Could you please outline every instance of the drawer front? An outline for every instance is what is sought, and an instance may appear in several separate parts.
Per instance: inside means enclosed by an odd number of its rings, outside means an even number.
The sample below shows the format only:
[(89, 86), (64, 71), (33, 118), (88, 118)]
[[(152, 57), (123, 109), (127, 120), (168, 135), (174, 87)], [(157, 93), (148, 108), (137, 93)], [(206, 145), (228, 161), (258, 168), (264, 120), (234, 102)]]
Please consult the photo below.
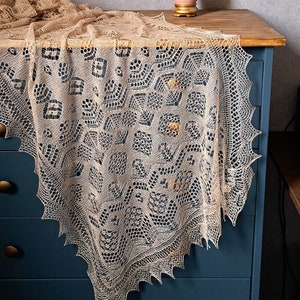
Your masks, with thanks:
[(247, 67), (247, 73), (252, 83), (251, 89), (249, 97), (251, 102), (253, 106), (261, 106), (262, 102), (262, 92), (263, 74), (263, 70), (264, 64), (263, 60), (257, 57), (256, 58), (255, 52), (252, 51), (253, 58), (252, 58)]
[[(193, 300), (199, 299), (220, 300), (228, 299), (233, 300), (249, 300), (250, 288), (250, 279), (244, 278), (231, 278), (227, 279), (214, 278), (210, 279), (179, 279), (175, 280), (169, 279), (163, 279), (163, 286), (156, 282), (152, 285), (141, 283), (141, 292), (130, 292), (128, 296), (128, 300), (172, 300), (176, 299)], [(63, 280), (16, 280), (12, 281), (4, 280), (0, 280), (0, 295), (1, 299), (10, 300), (22, 300), (26, 299), (31, 300), (94, 300), (93, 290), (89, 280), (75, 280), (65, 279)]]
[[(20, 218), (10, 219), (0, 218), (0, 279), (35, 278), (87, 278), (86, 272), (87, 268), (86, 262), (80, 257), (76, 256), (77, 247), (74, 245), (63, 246), (65, 241), (64, 236), (58, 238), (59, 227), (57, 221), (43, 220), (39, 218)], [(4, 253), (7, 246), (15, 246), (18, 250), (18, 254), (14, 257), (8, 257)]]
[[(252, 84), (249, 97), (251, 102), (255, 109), (253, 116), (252, 121), (253, 126), (257, 129), (261, 129), (261, 124), (260, 120), (261, 116), (261, 108), (262, 102), (263, 88), (264, 80), (263, 82), (264, 64), (264, 60), (261, 49), (253, 48), (246, 48), (245, 50), (252, 55), (252, 58), (247, 66), (247, 70), (246, 70), (250, 80), (251, 80)], [(259, 144), (259, 140), (257, 136), (253, 142), (253, 148), (258, 150)]]
[[(254, 127), (255, 128), (259, 130), (260, 130), (260, 125), (261, 111), (261, 107), (258, 106), (257, 108), (256, 106), (252, 117), (252, 122), (251, 122)], [(257, 150), (259, 147), (259, 138), (257, 135), (253, 140), (252, 144), (252, 148), (255, 150)]]
[[(0, 193), (0, 217), (32, 217), (41, 216), (43, 211), (43, 206), (40, 200), (36, 196), (38, 185), (38, 178), (34, 172), (34, 159), (28, 154), (22, 152), (2, 151), (0, 154), (0, 180), (4, 180), (9, 182), (13, 185), (11, 191), (7, 193)], [(244, 215), (254, 215), (255, 209), (256, 190), (257, 180), (257, 160), (252, 166), (255, 174), (251, 185), (245, 206), (241, 214)]]
[(253, 216), (255, 215), (255, 211), (257, 195), (257, 188), (258, 168), (258, 162), (256, 161), (252, 164), (252, 168), (254, 172), (254, 174), (251, 185), (249, 190), (247, 199), (244, 207), (240, 214), (240, 216)]
[(18, 138), (14, 137), (10, 138), (6, 138), (0, 137), (0, 151), (10, 151), (14, 150), (15, 151), (19, 149), (20, 144), (20, 140)]
[(192, 246), (189, 256), (186, 256), (185, 261), (185, 269), (176, 268), (174, 271), (175, 278), (184, 278), (231, 277), (251, 277), (252, 259), (253, 233), (254, 227), (254, 217), (242, 217), (238, 219), (236, 227), (233, 227), (230, 221), (223, 222), (222, 233), (219, 243), (219, 249), (216, 249), (213, 245), (208, 249), (197, 246)]
[(88, 279), (77, 279), (79, 280), (70, 279), (58, 280), (52, 279), (50, 280), (0, 280), (0, 299), (7, 300), (94, 300), (92, 285)]
[(38, 179), (34, 172), (34, 159), (28, 154), (15, 151), (16, 152), (2, 151), (0, 154), (0, 180), (11, 182), (11, 189), (6, 193), (0, 193), (0, 217), (41, 216), (43, 211), (43, 206), (39, 199), (36, 196), (38, 185)]
[[(64, 246), (64, 237), (57, 238), (58, 232), (58, 223), (55, 221), (43, 220), (30, 218), (2, 219), (0, 221), (0, 263), (1, 267), (0, 274), (0, 279), (9, 278), (13, 279), (22, 278), (69, 278), (86, 277), (86, 264), (81, 258), (76, 256), (76, 246), (72, 245)], [(174, 273), (176, 278), (188, 277), (192, 278), (201, 277), (251, 277), (252, 255), (253, 231), (254, 221), (253, 217), (240, 217), (235, 228), (232, 226), (229, 220), (223, 224), (223, 233), (219, 245), (221, 250), (216, 249), (213, 245), (209, 250), (197, 246), (192, 247), (190, 255), (186, 257), (185, 265), (185, 269), (176, 268)], [(22, 250), (19, 257), (8, 257), (4, 255), (4, 249), (10, 245), (14, 246)]]
[(129, 293), (128, 300), (172, 300), (176, 299), (189, 300), (200, 300), (204, 299), (215, 300), (250, 300), (250, 278), (233, 278), (223, 279), (221, 278), (193, 279), (180, 278), (175, 280), (171, 279), (164, 279), (162, 285), (156, 282), (152, 285), (146, 284), (141, 284), (141, 293), (133, 292)]

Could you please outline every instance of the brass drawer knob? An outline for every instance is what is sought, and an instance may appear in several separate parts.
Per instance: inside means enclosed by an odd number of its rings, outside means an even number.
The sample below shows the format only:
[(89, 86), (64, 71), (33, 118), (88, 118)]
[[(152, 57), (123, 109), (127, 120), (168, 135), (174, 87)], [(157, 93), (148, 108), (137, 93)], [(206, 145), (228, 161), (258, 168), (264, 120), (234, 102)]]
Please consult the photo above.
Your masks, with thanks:
[(4, 252), (5, 256), (12, 258), (13, 257), (17, 257), (19, 254), (18, 248), (14, 246), (10, 245), (5, 247)]
[(10, 191), (11, 187), (11, 183), (7, 181), (0, 181), (0, 193), (6, 193)]
[(5, 125), (4, 125), (0, 123), (0, 137), (4, 137), (6, 132), (6, 128)]

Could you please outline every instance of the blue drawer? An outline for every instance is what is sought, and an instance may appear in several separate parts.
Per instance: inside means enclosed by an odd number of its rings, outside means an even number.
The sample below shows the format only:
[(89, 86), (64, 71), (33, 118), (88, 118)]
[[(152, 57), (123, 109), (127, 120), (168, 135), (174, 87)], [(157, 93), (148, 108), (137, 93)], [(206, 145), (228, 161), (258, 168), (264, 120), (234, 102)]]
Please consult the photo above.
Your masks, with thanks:
[[(58, 238), (59, 227), (57, 221), (43, 220), (39, 218), (15, 218), (8, 219), (0, 217), (0, 279), (29, 279), (38, 278), (42, 279), (51, 278), (87, 278), (86, 271), (88, 266), (81, 257), (76, 256), (77, 247), (74, 245), (63, 246), (65, 241), (64, 236)], [(22, 249), (20, 257), (6, 257), (3, 250), (10, 245)]]
[(263, 75), (263, 71), (264, 63), (262, 59), (256, 58), (255, 53), (256, 52), (252, 53), (254, 55), (247, 67), (247, 73), (249, 77), (252, 82), (252, 85), (249, 98), (253, 106), (261, 106), (262, 100), (262, 91)]
[(94, 300), (92, 285), (88, 279), (70, 279), (58, 280), (52, 279), (50, 280), (0, 280), (0, 299), (7, 300)]
[[(263, 87), (264, 81), (263, 82), (264, 61), (262, 55), (261, 50), (254, 48), (247, 48), (246, 51), (253, 56), (249, 63), (247, 67), (247, 73), (252, 83), (251, 89), (249, 97), (251, 102), (254, 107), (255, 105), (255, 110), (253, 115), (252, 122), (253, 126), (257, 129), (261, 129), (261, 124), (260, 120), (261, 116), (262, 94)], [(257, 136), (253, 142), (253, 148), (258, 150), (259, 144), (259, 140)]]
[[(253, 114), (252, 120), (252, 124), (256, 129), (260, 130), (261, 126), (260, 127), (261, 121), (260, 123), (261, 113), (261, 107), (255, 107), (255, 110)], [(253, 141), (252, 144), (252, 148), (256, 150), (259, 148), (259, 136), (256, 136)]]
[[(86, 277), (86, 263), (79, 257), (75, 256), (77, 247), (73, 245), (64, 246), (64, 237), (58, 238), (58, 225), (57, 221), (41, 220), (38, 218), (22, 218), (8, 219), (2, 218), (0, 221), (0, 249), (4, 249), (7, 245), (13, 245), (21, 248), (23, 252), (23, 256), (18, 258), (9, 258), (5, 256), (3, 251), (1, 251), (0, 258), (0, 278), (69, 278)], [(190, 255), (186, 257), (185, 264), (185, 269), (176, 268), (174, 273), (177, 278), (188, 277), (192, 278), (199, 277), (250, 277), (251, 273), (252, 259), (252, 250), (254, 219), (251, 217), (239, 217), (236, 227), (232, 226), (229, 220), (223, 223), (223, 231), (218, 250), (213, 246), (209, 249), (193, 246)]]
[(20, 145), (20, 141), (19, 139), (15, 137), (9, 138), (4, 138), (0, 137), (0, 151), (4, 150), (5, 151), (18, 150)]
[(244, 207), (240, 214), (240, 216), (254, 216), (255, 214), (256, 203), (257, 195), (257, 187), (258, 167), (258, 161), (256, 161), (252, 164), (252, 168), (254, 172), (254, 175), (252, 181), (251, 186), (249, 190), (247, 199)]
[[(180, 279), (176, 280), (168, 279), (163, 279), (163, 286), (156, 282), (152, 285), (146, 284), (141, 284), (141, 292), (130, 292), (128, 296), (128, 300), (171, 300), (175, 299), (192, 300), (200, 300), (204, 299), (215, 300), (249, 300), (250, 288), (250, 279), (242, 278), (233, 278), (225, 279), (214, 278), (210, 279)], [(16, 280), (12, 281), (4, 280), (0, 280), (0, 295), (1, 299), (10, 300), (22, 300), (26, 299), (31, 300), (94, 300), (93, 292), (91, 284), (89, 280), (76, 280), (65, 279), (63, 280)]]
[(28, 154), (15, 151), (0, 151), (0, 180), (8, 181), (13, 185), (10, 193), (0, 193), (0, 217), (6, 216), (4, 217), (37, 216), (41, 216), (43, 211), (43, 206), (39, 199), (36, 196), (38, 185), (38, 179), (34, 172), (34, 159)]
[(250, 278), (234, 278), (222, 279), (218, 278), (202, 279), (186, 279), (182, 278), (177, 280), (169, 279), (164, 279), (162, 285), (156, 282), (152, 285), (146, 284), (141, 284), (141, 293), (133, 292), (129, 293), (128, 300), (172, 300), (176, 299), (189, 300), (246, 300), (250, 299)]
[[(34, 171), (34, 159), (28, 154), (22, 152), (12, 151), (0, 151), (0, 180), (5, 180), (10, 182), (14, 185), (11, 193), (0, 193), (0, 217), (32, 217), (41, 216), (43, 211), (43, 206), (40, 200), (36, 196), (38, 185), (38, 179)], [(255, 205), (257, 178), (257, 161), (252, 164), (255, 175), (253, 179), (246, 204), (242, 212), (243, 215), (254, 215), (255, 211)]]
[(233, 227), (230, 221), (223, 222), (222, 233), (219, 244), (219, 249), (216, 249), (213, 245), (208, 249), (193, 245), (190, 253), (185, 259), (185, 269), (176, 268), (174, 271), (175, 278), (185, 278), (230, 277), (251, 277), (252, 261), (252, 252), (254, 229), (254, 217), (239, 217), (236, 227)]

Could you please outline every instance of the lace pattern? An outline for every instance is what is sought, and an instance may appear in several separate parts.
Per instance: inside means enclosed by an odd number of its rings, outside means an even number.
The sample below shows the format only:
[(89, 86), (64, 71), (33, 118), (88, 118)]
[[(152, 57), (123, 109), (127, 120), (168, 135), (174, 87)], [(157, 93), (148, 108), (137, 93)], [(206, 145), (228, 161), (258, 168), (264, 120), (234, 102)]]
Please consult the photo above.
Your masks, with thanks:
[[(173, 276), (173, 267), (183, 267), (183, 259), (191, 244), (208, 245), (210, 240), (217, 247), (221, 231), (222, 211), (234, 224), (246, 200), (253, 174), (250, 164), (259, 156), (252, 151), (252, 140), (259, 132), (250, 124), (254, 109), (249, 102), (250, 83), (245, 70), (250, 58), (239, 45), (238, 37), (203, 31), (197, 31), (168, 24), (162, 17), (150, 18), (131, 12), (105, 12), (72, 6), (77, 17), (64, 29), (62, 38), (60, 28), (53, 30), (51, 21), (28, 21), (25, 40), (17, 39), (23, 28), (2, 28), (3, 39), (10, 44), (2, 44), (0, 51), (0, 122), (7, 126), (7, 136), (18, 136), (21, 140), (20, 150), (30, 153), (35, 159), (35, 171), (39, 177), (38, 195), (45, 207), (43, 218), (60, 221), (60, 234), (66, 234), (66, 242), (78, 245), (78, 254), (86, 260), (96, 299), (125, 300), (128, 292), (137, 289), (140, 281), (150, 282), (152, 275), (160, 281), (162, 272)], [(56, 9), (56, 24), (65, 24), (65, 9)]]

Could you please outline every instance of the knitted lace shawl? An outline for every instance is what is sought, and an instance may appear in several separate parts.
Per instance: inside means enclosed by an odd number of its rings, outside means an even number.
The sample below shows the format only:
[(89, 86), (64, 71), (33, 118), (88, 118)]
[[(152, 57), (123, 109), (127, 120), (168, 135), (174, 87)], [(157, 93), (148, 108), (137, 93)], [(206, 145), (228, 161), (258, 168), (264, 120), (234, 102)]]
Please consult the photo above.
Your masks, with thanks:
[(234, 225), (245, 203), (253, 175), (251, 164), (259, 156), (252, 151), (252, 141), (259, 132), (250, 124), (254, 109), (249, 100), (250, 82), (245, 70), (251, 57), (241, 47), (237, 36), (176, 26), (166, 22), (163, 15), (151, 18), (136, 12), (114, 11), (105, 12), (98, 8), (91, 9), (86, 5), (76, 5), (64, 0), (0, 0), (0, 120), (7, 128), (6, 137), (17, 136), (21, 141), (20, 149), (35, 157), (35, 171), (39, 178), (38, 195), (44, 206), (43, 218), (57, 220), (60, 225), (60, 235), (66, 234), (66, 243), (78, 244), (78, 255), (84, 258), (88, 265), (88, 273), (94, 288), (95, 299), (124, 300), (130, 290), (137, 290), (140, 281), (150, 282), (152, 276), (160, 281), (162, 272), (173, 276), (173, 267), (183, 267), (183, 259), (193, 244), (208, 246), (211, 241), (216, 247), (221, 234), (222, 218), (228, 216)]

